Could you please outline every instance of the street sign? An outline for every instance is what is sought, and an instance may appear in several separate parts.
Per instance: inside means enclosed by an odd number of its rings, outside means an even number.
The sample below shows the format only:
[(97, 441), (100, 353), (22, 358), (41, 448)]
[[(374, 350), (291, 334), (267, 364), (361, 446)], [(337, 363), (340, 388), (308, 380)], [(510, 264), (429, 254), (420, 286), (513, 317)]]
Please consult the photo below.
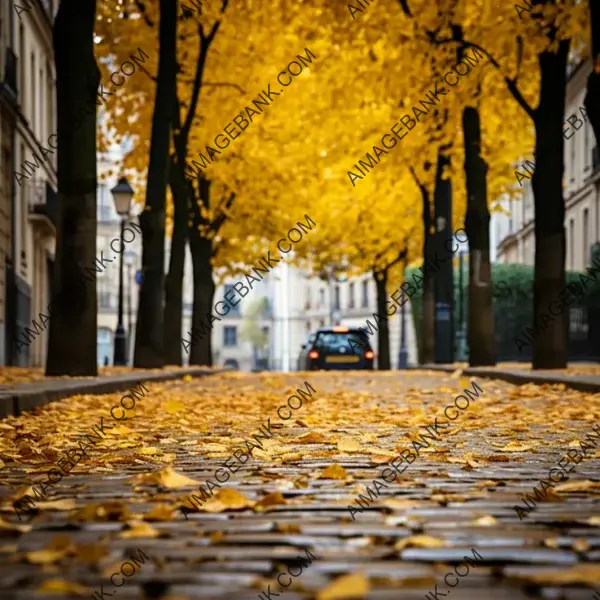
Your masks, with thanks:
[(135, 281), (137, 285), (141, 285), (142, 281), (142, 271), (137, 269), (135, 277)]

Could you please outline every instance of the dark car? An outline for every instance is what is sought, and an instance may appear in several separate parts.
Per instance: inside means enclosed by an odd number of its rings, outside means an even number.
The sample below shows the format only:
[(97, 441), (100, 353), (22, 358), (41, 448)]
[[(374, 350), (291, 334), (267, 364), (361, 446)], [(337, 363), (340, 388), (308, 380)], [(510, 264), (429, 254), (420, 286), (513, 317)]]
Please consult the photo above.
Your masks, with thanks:
[(334, 327), (321, 328), (309, 336), (307, 343), (303, 344), (298, 363), (298, 370), (365, 369), (372, 370), (375, 355), (369, 343), (368, 338), (364, 331), (354, 328), (338, 326)]

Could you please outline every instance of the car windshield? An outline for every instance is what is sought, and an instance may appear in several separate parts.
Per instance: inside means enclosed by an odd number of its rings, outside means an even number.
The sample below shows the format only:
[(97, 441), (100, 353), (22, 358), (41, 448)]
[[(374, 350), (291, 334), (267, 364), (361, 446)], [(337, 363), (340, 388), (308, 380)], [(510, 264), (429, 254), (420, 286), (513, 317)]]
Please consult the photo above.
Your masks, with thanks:
[(315, 347), (323, 351), (334, 352), (339, 352), (342, 347), (347, 351), (351, 350), (350, 342), (351, 338), (353, 342), (353, 347), (360, 348), (360, 343), (369, 345), (366, 339), (359, 331), (352, 331), (348, 332), (323, 332), (318, 334), (315, 343)]

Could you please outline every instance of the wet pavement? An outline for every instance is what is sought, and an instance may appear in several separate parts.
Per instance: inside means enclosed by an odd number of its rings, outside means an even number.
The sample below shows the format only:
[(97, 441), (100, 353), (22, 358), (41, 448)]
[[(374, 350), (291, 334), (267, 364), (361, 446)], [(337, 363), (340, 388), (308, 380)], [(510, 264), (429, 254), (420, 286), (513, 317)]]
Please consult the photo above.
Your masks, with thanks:
[[(600, 434), (596, 439), (593, 427), (600, 425), (600, 396), (549, 386), (516, 386), (503, 382), (413, 371), (384, 373), (219, 374), (190, 381), (147, 385), (149, 392), (129, 419), (113, 426), (108, 436), (40, 501), (33, 512), (16, 516), (11, 502), (45, 474), (68, 441), (67, 426), (84, 434), (121, 396), (86, 396), (55, 402), (35, 413), (0, 420), (0, 460), (0, 598), (8, 600), (39, 598), (274, 598), (423, 598), (500, 599), (538, 598), (594, 600), (594, 586), (600, 590)], [(225, 463), (238, 466), (198, 511), (186, 500), (199, 486), (177, 480), (173, 472), (205, 485)], [(515, 508), (562, 461), (569, 474), (520, 518)], [(268, 421), (270, 434), (243, 464), (228, 459)], [(308, 382), (316, 391), (286, 418), (289, 397)], [(588, 448), (578, 462), (562, 460), (569, 451), (576, 456), (582, 439)], [(342, 591), (324, 591), (337, 579)], [(244, 495), (230, 497), (222, 490), (234, 490)], [(474, 392), (473, 380), (483, 392)]]

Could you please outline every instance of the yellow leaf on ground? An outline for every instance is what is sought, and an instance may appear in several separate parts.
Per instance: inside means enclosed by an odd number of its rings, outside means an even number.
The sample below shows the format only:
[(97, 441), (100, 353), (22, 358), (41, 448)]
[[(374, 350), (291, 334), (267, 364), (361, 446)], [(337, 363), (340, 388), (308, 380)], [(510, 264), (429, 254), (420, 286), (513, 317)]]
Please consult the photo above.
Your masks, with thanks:
[(526, 444), (516, 441), (512, 441), (508, 443), (508, 444), (498, 450), (505, 452), (524, 452), (529, 451), (534, 449), (533, 445)]
[(484, 526), (494, 526), (499, 525), (499, 522), (495, 517), (491, 516), (485, 516), (477, 519), (473, 521), (473, 525)]
[(419, 506), (419, 502), (413, 500), (403, 499), (399, 499), (387, 497), (380, 501), (382, 505), (393, 510), (403, 510), (409, 508), (413, 508)]
[(18, 531), (22, 533), (28, 533), (32, 528), (32, 526), (23, 524), (24, 525), (14, 524), (5, 520), (0, 516), (0, 531)]
[(360, 443), (353, 439), (349, 438), (345, 438), (338, 442), (337, 441), (337, 446), (340, 451), (347, 452), (357, 452), (361, 451), (362, 447)]
[(269, 494), (263, 498), (258, 502), (254, 506), (255, 510), (261, 510), (271, 506), (287, 504), (287, 501), (283, 495), (279, 492), (275, 492)]
[(328, 467), (317, 476), (318, 479), (324, 479), (345, 480), (349, 475), (343, 467), (338, 464), (333, 464)]
[(175, 414), (181, 412), (185, 410), (185, 406), (182, 402), (174, 400), (168, 400), (164, 406), (164, 410), (170, 414)]
[(146, 521), (170, 521), (174, 519), (175, 515), (175, 511), (171, 506), (164, 504), (158, 504), (152, 508), (152, 510), (144, 515), (143, 518)]
[(566, 493), (571, 492), (584, 492), (597, 489), (600, 489), (600, 482), (593, 481), (587, 480), (580, 480), (566, 483), (562, 483), (555, 486), (554, 491), (558, 493), (558, 492), (562, 492)]
[(118, 536), (120, 538), (126, 539), (135, 538), (156, 538), (160, 536), (160, 532), (149, 524), (143, 521), (128, 521), (127, 524), (130, 528), (130, 529), (120, 532)]
[(297, 439), (297, 443), (307, 444), (318, 443), (328, 443), (328, 440), (324, 436), (317, 432), (310, 432)]
[(413, 535), (397, 541), (394, 547), (395, 550), (402, 550), (408, 547), (429, 548), (435, 548), (444, 547), (445, 543), (442, 539), (436, 538), (426, 535)]
[(72, 594), (83, 597), (90, 595), (91, 590), (73, 582), (66, 581), (66, 580), (56, 578), (44, 581), (37, 589), (38, 592), (43, 592), (57, 594)]
[(162, 451), (154, 447), (143, 447), (136, 450), (136, 453), (142, 455), (146, 455), (151, 456), (162, 453)]
[(25, 556), (28, 561), (33, 564), (52, 564), (59, 561), (68, 554), (68, 550), (55, 550), (43, 549), (41, 550), (33, 551), (25, 553)]
[(153, 483), (158, 484), (168, 489), (179, 489), (188, 486), (194, 486), (199, 485), (199, 482), (178, 473), (170, 467), (169, 467), (157, 472), (143, 474), (133, 477), (132, 480), (135, 483)]
[(200, 511), (212, 513), (219, 513), (228, 510), (237, 510), (254, 507), (255, 503), (239, 492), (229, 488), (225, 488), (219, 491), (199, 508)]
[(71, 498), (67, 499), (63, 499), (50, 501), (42, 501), (37, 503), (37, 507), (43, 510), (47, 510), (66, 511), (75, 509), (77, 506), (75, 500)]
[(323, 589), (317, 592), (316, 596), (316, 600), (341, 600), (360, 599), (365, 597), (370, 591), (369, 581), (361, 572), (356, 574), (344, 575), (337, 578)]
[(303, 456), (300, 452), (295, 452), (297, 453), (287, 453), (281, 456), (282, 463), (283, 462), (296, 462), (302, 460)]

